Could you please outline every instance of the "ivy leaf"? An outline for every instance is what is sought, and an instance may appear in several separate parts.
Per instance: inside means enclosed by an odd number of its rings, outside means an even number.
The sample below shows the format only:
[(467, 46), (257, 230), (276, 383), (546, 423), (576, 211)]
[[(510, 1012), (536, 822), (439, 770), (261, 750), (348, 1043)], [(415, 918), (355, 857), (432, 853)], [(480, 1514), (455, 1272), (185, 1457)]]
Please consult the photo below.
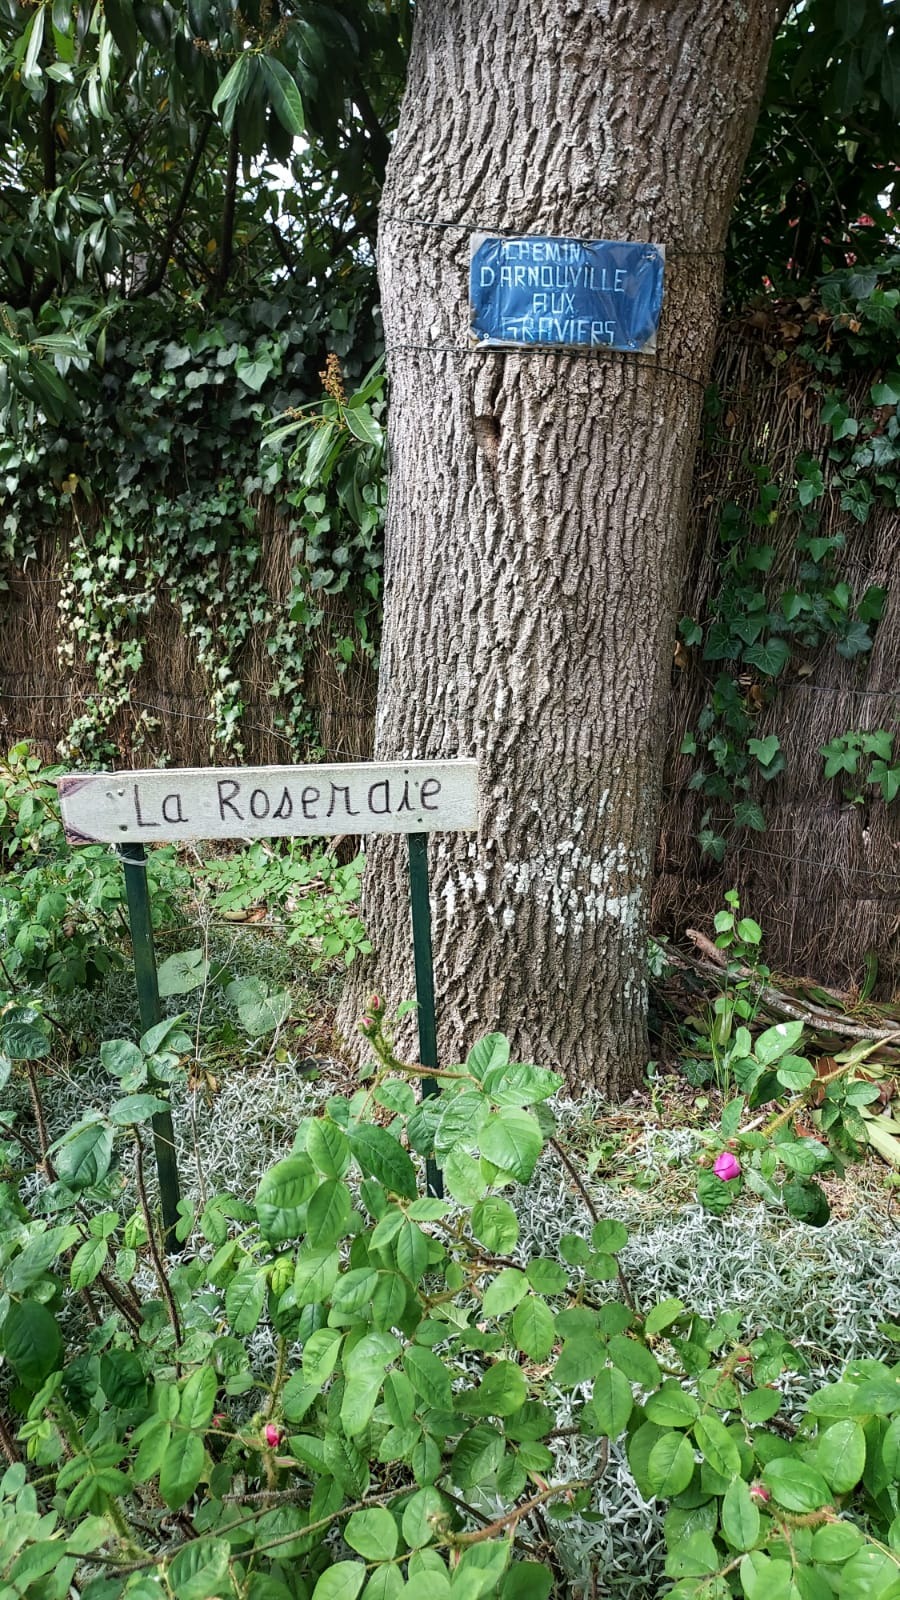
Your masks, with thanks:
[(160, 996), (164, 998), (191, 992), (202, 986), (208, 976), (209, 964), (201, 947), (193, 950), (176, 953), (165, 960), (158, 969), (158, 985)]
[(750, 738), (747, 746), (749, 753), (755, 756), (760, 765), (764, 768), (769, 768), (780, 749), (780, 741), (777, 735), (771, 734), (763, 739)]
[(274, 370), (274, 363), (268, 355), (262, 354), (254, 357), (245, 357), (239, 358), (235, 365), (236, 375), (243, 384), (255, 393), (259, 393)]
[(882, 382), (874, 384), (871, 388), (870, 393), (872, 404), (878, 406), (888, 405), (892, 406), (900, 403), (900, 373), (894, 373), (887, 376)]
[(737, 803), (734, 807), (734, 814), (735, 822), (740, 826), (750, 827), (753, 831), (761, 833), (766, 831), (765, 817), (761, 808), (755, 802), (744, 800)]
[(790, 658), (790, 648), (786, 641), (776, 637), (749, 646), (743, 652), (743, 660), (748, 665), (757, 667), (765, 675), (773, 677), (777, 676), (787, 664)]

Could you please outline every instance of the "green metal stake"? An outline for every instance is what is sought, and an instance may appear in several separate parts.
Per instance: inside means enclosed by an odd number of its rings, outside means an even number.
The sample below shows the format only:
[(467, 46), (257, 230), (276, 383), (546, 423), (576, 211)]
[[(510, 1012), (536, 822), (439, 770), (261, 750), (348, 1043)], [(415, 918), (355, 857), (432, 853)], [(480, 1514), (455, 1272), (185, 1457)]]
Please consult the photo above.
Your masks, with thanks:
[[(409, 834), (409, 873), (420, 1058), (422, 1065), (438, 1068), (436, 1029), (434, 979), (427, 853), (427, 834)], [(428, 1192), (439, 1199), (443, 1197), (442, 1176), (436, 1163), (430, 1157), (426, 1162), (426, 1181)], [(422, 1079), (423, 1097), (439, 1094), (439, 1084), (433, 1076)]]
[[(120, 847), (119, 852), (124, 868), (127, 902), (134, 957), (141, 1029), (144, 1034), (162, 1020), (147, 877), (146, 852), (142, 843), (132, 843)], [(170, 1254), (180, 1250), (175, 1232), (180, 1194), (171, 1111), (167, 1110), (152, 1116), (152, 1127), (160, 1192), (165, 1248)]]

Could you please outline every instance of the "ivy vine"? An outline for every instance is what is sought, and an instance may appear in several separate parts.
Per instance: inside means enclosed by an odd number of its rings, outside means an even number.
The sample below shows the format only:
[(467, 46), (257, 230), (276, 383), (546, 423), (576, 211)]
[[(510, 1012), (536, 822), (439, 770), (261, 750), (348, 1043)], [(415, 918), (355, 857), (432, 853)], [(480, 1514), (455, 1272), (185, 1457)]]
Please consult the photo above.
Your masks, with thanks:
[[(841, 658), (852, 661), (868, 654), (885, 607), (886, 591), (875, 584), (858, 593), (841, 573), (845, 534), (823, 532), (823, 513), (830, 497), (838, 496), (840, 508), (864, 525), (877, 502), (900, 508), (900, 286), (900, 255), (868, 270), (834, 272), (820, 285), (821, 301), (805, 300), (806, 319), (797, 327), (795, 349), (821, 399), (819, 420), (825, 433), (822, 455), (798, 454), (789, 472), (777, 477), (766, 464), (743, 458), (748, 488), (743, 501), (726, 501), (720, 514), (721, 582), (705, 618), (683, 617), (678, 628), (683, 645), (719, 669), (694, 727), (684, 737), (680, 752), (698, 757), (689, 785), (709, 799), (697, 837), (703, 852), (721, 862), (730, 840), (741, 830), (766, 831), (760, 788), (784, 770), (785, 762), (778, 734), (755, 737), (759, 712), (774, 701), (787, 670), (830, 641)], [(790, 568), (786, 578), (774, 572), (776, 549), (769, 535), (782, 519), (795, 530)], [(888, 804), (897, 796), (890, 761), (871, 778)], [(707, 397), (707, 424), (712, 433), (725, 405), (714, 389)], [(875, 375), (864, 404), (855, 401), (861, 372)]]
[[(380, 351), (377, 320), (366, 297), (367, 273), (363, 267), (323, 295), (309, 286), (209, 312), (190, 299), (174, 315), (170, 306), (122, 307), (108, 326), (101, 389), (74, 424), (49, 423), (36, 408), (18, 431), (0, 439), (0, 572), (25, 568), (47, 538), (60, 539), (63, 558), (59, 599), (59, 666), (68, 676), (81, 669), (93, 680), (90, 702), (69, 728), (59, 754), (85, 762), (106, 760), (115, 753), (109, 730), (146, 658), (146, 644), (161, 597), (175, 606), (206, 685), (211, 753), (241, 758), (244, 694), (240, 657), (253, 631), (261, 629), (272, 664), (273, 725), (297, 746), (316, 742), (315, 717), (304, 695), (310, 646), (324, 627), (339, 666), (377, 649), (383, 495), (380, 451), (349, 435), (362, 460), (337, 473), (294, 474), (286, 429), (279, 448), (263, 444), (271, 419), (323, 401), (322, 373), (337, 370), (351, 384)], [(290, 602), (272, 601), (261, 570), (263, 508), (274, 510), (290, 541)], [(324, 593), (343, 593), (347, 602), (334, 623), (320, 604)]]

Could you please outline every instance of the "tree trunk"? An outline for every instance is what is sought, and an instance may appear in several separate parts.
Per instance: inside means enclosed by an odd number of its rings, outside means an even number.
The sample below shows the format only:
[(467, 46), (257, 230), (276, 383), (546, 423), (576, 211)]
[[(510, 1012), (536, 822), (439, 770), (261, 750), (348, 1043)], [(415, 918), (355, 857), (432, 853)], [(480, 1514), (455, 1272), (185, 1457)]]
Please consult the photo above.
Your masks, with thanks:
[[(646, 920), (659, 809), (661, 762), (689, 481), (713, 341), (728, 220), (757, 111), (780, 3), (774, 0), (419, 0), (406, 98), (384, 193), (378, 254), (391, 390), (385, 628), (376, 735), (378, 758), (478, 757), (481, 766), (482, 820), (478, 836), (436, 836), (430, 846), (441, 1059), (456, 1059), (486, 1029), (507, 1031), (517, 1056), (559, 1066), (574, 1087), (592, 1084), (617, 1097), (635, 1085), (646, 1060)], [(491, 352), (469, 348), (468, 241), (473, 231), (655, 241), (667, 246), (665, 297), (656, 356), (518, 348)], [(350, 978), (341, 1015), (346, 1032), (370, 987), (394, 1002), (413, 992), (403, 840), (371, 841), (363, 908), (377, 953)]]

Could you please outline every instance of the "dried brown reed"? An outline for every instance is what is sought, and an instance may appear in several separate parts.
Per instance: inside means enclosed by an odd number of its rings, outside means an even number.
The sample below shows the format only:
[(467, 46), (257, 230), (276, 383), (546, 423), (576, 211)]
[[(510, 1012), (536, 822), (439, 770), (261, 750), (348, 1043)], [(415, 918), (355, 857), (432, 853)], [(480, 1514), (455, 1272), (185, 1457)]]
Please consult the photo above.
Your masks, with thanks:
[[(876, 507), (863, 527), (839, 507), (839, 495), (827, 494), (821, 532), (846, 535), (839, 568), (858, 597), (870, 583), (883, 586), (889, 595), (872, 653), (844, 662), (831, 644), (788, 665), (771, 699), (759, 710), (757, 736), (778, 733), (786, 761), (784, 773), (755, 790), (768, 824), (763, 835), (743, 830), (730, 844), (721, 867), (702, 855), (695, 838), (708, 800), (687, 787), (696, 759), (678, 754), (684, 734), (692, 727), (723, 664), (704, 662), (696, 651), (676, 673), (670, 709), (666, 781), (654, 905), (656, 925), (671, 932), (707, 924), (727, 887), (737, 886), (745, 909), (766, 929), (766, 956), (772, 968), (849, 988), (862, 980), (867, 953), (877, 955), (881, 996), (895, 997), (900, 978), (900, 803), (888, 807), (873, 788), (862, 806), (845, 801), (840, 779), (826, 782), (820, 747), (843, 732), (885, 727), (897, 732), (900, 701), (900, 589), (893, 570), (900, 523), (897, 511)], [(722, 330), (714, 377), (726, 405), (715, 445), (701, 450), (695, 471), (689, 560), (681, 613), (703, 618), (721, 582), (722, 547), (717, 535), (721, 505), (747, 495), (749, 474), (742, 460), (767, 464), (774, 477), (788, 482), (795, 456), (803, 450), (820, 460), (828, 480), (827, 435), (818, 422), (822, 398), (812, 390), (812, 375), (791, 352), (780, 366), (771, 360), (780, 336), (777, 322), (757, 318)], [(789, 515), (781, 515), (770, 538), (777, 551), (768, 581), (774, 596), (790, 584), (795, 531)], [(859, 400), (864, 404), (871, 378), (859, 383)]]
[[(0, 746), (27, 737), (45, 761), (58, 760), (57, 748), (72, 724), (97, 697), (97, 684), (83, 661), (73, 671), (60, 669), (58, 599), (69, 548), (66, 534), (44, 541), (37, 563), (10, 578), (8, 591), (0, 593)], [(279, 724), (286, 710), (271, 693), (276, 672), (265, 629), (255, 628), (235, 665), (243, 689), (242, 760), (249, 764), (291, 763), (320, 752), (332, 759), (358, 760), (370, 754), (374, 716), (374, 675), (365, 662), (342, 668), (328, 647), (328, 638), (341, 628), (347, 608), (341, 597), (325, 597), (326, 622), (309, 653), (304, 691), (313, 721), (309, 736), (290, 738)], [(208, 685), (176, 605), (161, 587), (155, 596), (151, 618), (141, 622), (144, 660), (130, 687), (130, 699), (111, 723), (110, 736), (122, 766), (152, 765), (163, 759), (180, 766), (206, 765), (217, 758), (212, 745)], [(261, 582), (276, 612), (284, 607), (291, 586), (290, 530), (280, 521), (270, 501), (260, 503)]]

